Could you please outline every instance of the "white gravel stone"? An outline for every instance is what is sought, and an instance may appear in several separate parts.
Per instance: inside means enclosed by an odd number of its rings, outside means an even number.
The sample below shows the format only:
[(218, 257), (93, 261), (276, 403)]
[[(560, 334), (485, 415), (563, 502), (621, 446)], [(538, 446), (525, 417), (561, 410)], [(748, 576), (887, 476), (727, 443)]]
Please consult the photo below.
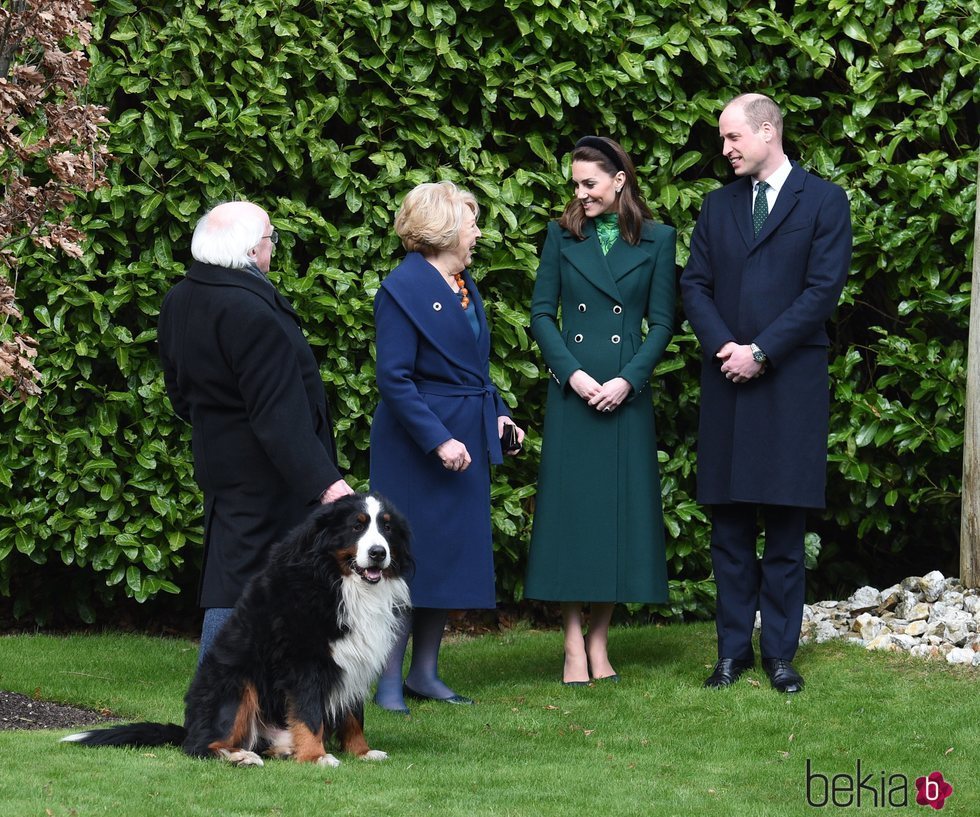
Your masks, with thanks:
[[(846, 601), (824, 600), (805, 606), (800, 641), (821, 643), (838, 639), (878, 651), (906, 651), (914, 657), (933, 659), (946, 658), (948, 662), (980, 668), (980, 589), (964, 588), (958, 578), (946, 578), (937, 570), (920, 577), (910, 577), (882, 591), (869, 586), (859, 588)], [(756, 627), (761, 625), (757, 614)]]
[(973, 650), (961, 648), (954, 648), (947, 653), (946, 658), (947, 662), (951, 664), (963, 664), (972, 665), (976, 654)]
[(942, 573), (938, 571), (933, 571), (923, 576), (919, 583), (919, 589), (924, 595), (927, 602), (935, 602), (939, 599), (946, 587), (946, 580)]

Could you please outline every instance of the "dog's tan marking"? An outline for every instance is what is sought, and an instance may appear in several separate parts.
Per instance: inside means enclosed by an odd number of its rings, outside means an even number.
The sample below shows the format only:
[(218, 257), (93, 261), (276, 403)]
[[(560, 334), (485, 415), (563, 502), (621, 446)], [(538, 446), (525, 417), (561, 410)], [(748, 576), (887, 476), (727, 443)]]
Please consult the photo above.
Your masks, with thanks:
[(338, 568), (343, 576), (349, 576), (353, 574), (351, 564), (356, 557), (357, 551), (356, 547), (341, 549), (334, 551), (333, 556), (337, 562)]
[(249, 751), (255, 746), (260, 720), (260, 713), (257, 689), (251, 684), (247, 684), (242, 692), (234, 723), (229, 734), (225, 739), (212, 742), (208, 747), (212, 752), (227, 759), (228, 752), (238, 753), (245, 749), (248, 754), (253, 754)]
[(343, 751), (359, 757), (367, 754), (370, 750), (364, 734), (362, 726), (354, 714), (348, 713), (339, 731), (340, 744)]
[(326, 754), (323, 743), (324, 733), (322, 726), (315, 734), (303, 722), (289, 718), (289, 730), (292, 736), (293, 750), (293, 758), (299, 762), (319, 762)]

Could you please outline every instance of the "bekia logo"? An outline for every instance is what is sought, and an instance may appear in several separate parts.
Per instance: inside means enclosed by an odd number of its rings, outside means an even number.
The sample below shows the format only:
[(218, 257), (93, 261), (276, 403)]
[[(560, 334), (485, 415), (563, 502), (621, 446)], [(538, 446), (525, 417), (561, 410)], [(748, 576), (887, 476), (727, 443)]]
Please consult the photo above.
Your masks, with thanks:
[(917, 778), (915, 782), (917, 790), (916, 802), (920, 805), (928, 805), (937, 810), (943, 808), (945, 801), (953, 792), (953, 786), (945, 780), (940, 772), (934, 771), (930, 775)]
[[(813, 770), (809, 757), (806, 761), (806, 799), (809, 806), (817, 808), (832, 806), (840, 808), (857, 807), (882, 807), (891, 808), (908, 806), (910, 788), (908, 776), (899, 773), (889, 774), (884, 771), (863, 773), (861, 760), (857, 760), (854, 774), (842, 773), (828, 775)], [(953, 787), (938, 770), (915, 779), (915, 803), (938, 810), (943, 808), (945, 801), (953, 794)]]

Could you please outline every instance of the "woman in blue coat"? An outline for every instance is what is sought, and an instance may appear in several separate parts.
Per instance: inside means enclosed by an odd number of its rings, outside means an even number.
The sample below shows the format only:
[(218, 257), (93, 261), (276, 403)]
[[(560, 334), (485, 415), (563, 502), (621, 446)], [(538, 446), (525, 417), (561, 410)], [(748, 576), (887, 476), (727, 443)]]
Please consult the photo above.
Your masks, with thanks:
[[(651, 377), (672, 336), (675, 301), (675, 229), (654, 223), (639, 191), (634, 165), (620, 145), (609, 138), (586, 136), (575, 145), (571, 165), (574, 193), (560, 221), (550, 224), (534, 286), (530, 327), (551, 374), (544, 424), (543, 442), (525, 597), (561, 602), (565, 653), (563, 682), (581, 686), (600, 679), (618, 679), (607, 653), (608, 629), (616, 602), (659, 603), (667, 600), (666, 558)], [(587, 636), (582, 607), (590, 605)]]
[[(449, 182), (421, 184), (407, 194), (395, 218), (395, 229), (409, 255), (383, 281), (375, 300), (377, 382), (381, 398), (371, 429), (371, 486), (394, 502), (412, 524), (415, 571), (411, 584), (413, 611), (411, 624), (395, 648), (378, 683), (375, 701), (385, 709), (407, 713), (404, 696), (462, 704), (473, 701), (457, 694), (438, 677), (438, 654), (449, 610), (495, 607), (495, 596), (490, 511), (490, 463), (502, 463), (501, 436), (510, 414), (489, 377), (490, 336), (481, 298), (467, 271), (480, 230), (475, 222), (480, 211), (474, 197)], [(412, 662), (403, 685), (402, 666), (409, 634), (413, 641)], [(515, 429), (519, 443), (524, 431)]]

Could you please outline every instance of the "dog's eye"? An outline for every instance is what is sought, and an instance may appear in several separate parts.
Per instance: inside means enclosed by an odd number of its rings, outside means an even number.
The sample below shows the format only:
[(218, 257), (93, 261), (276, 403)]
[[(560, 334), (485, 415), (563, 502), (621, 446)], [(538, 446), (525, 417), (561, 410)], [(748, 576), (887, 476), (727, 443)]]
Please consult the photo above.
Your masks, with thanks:
[(365, 527), (363, 523), (360, 522), (356, 522), (353, 527), (354, 532), (359, 532), (363, 531)]
[(384, 531), (389, 534), (392, 530), (391, 524), (387, 522), (384, 525)]

